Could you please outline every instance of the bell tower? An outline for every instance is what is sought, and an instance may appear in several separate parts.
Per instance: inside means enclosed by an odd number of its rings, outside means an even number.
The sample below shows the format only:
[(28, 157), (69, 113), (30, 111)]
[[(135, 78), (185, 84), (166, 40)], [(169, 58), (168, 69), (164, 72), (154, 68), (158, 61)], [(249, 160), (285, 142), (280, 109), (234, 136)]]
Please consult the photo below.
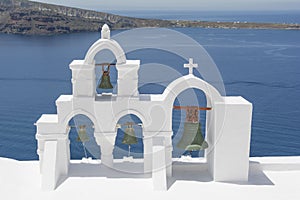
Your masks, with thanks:
[[(152, 173), (153, 184), (154, 190), (167, 190), (167, 177), (172, 177), (172, 153), (173, 149), (172, 140), (173, 133), (172, 118), (172, 109), (185, 109), (187, 113), (187, 119), (184, 123), (184, 137), (179, 142), (177, 147), (190, 151), (206, 150), (207, 167), (214, 181), (243, 182), (248, 180), (250, 143), (252, 114), (252, 104), (240, 96), (222, 96), (217, 89), (207, 82), (193, 74), (193, 69), (198, 66), (191, 58), (184, 67), (189, 69), (189, 74), (178, 78), (170, 83), (161, 94), (145, 94), (139, 95), (138, 86), (138, 72), (140, 65), (140, 60), (127, 60), (123, 50), (117, 41), (111, 39), (109, 27), (104, 25), (101, 32), (101, 37), (89, 49), (83, 60), (73, 60), (71, 64), (73, 91), (72, 95), (62, 95), (56, 100), (57, 114), (43, 114), (36, 123), (37, 128), (36, 137), (38, 144), (37, 152), (39, 156), (42, 179), (42, 185), (44, 189), (54, 190), (61, 179), (68, 174), (70, 159), (69, 121), (76, 115), (84, 115), (92, 121), (95, 141), (100, 149), (101, 165), (110, 168), (114, 168), (114, 159), (113, 152), (117, 135), (118, 121), (124, 116), (130, 114), (136, 115), (141, 121), (143, 148), (144, 173)], [(99, 64), (105, 67), (116, 67), (117, 73), (117, 94), (96, 94), (96, 68)], [(205, 93), (208, 107), (202, 108), (193, 105), (181, 106), (173, 106), (178, 95), (186, 89), (199, 89)], [(110, 50), (116, 58), (116, 63), (95, 63), (95, 57), (101, 50)], [(126, 132), (128, 135), (122, 140), (123, 144), (129, 145), (137, 143), (132, 123), (128, 123)], [(198, 113), (200, 109), (207, 110), (206, 117), (205, 137), (202, 136)], [(103, 68), (102, 73), (103, 89), (110, 88), (109, 68)], [(86, 135), (86, 124), (82, 124), (78, 128), (79, 139), (84, 142), (89, 139)]]
[[(138, 88), (138, 72), (140, 65), (140, 60), (127, 60), (124, 52), (120, 45), (115, 41), (111, 39), (110, 34), (110, 30), (108, 26), (109, 25), (104, 24), (102, 28), (101, 35), (101, 40), (106, 43), (107, 43), (109, 48), (107, 48), (113, 52), (115, 56), (117, 61), (116, 66), (118, 76), (117, 83), (117, 95), (120, 97), (136, 97), (139, 95)], [(123, 59), (119, 59), (124, 56), (125, 58), (125, 63)], [(116, 43), (117, 45), (110, 46), (113, 44)]]
[[(116, 67), (117, 71), (117, 97), (136, 97), (139, 95), (138, 88), (138, 72), (140, 65), (140, 60), (127, 60), (124, 52), (120, 45), (115, 40), (111, 39), (110, 34), (110, 30), (108, 25), (104, 24), (102, 28), (101, 34), (101, 38), (92, 45), (88, 51), (86, 55), (84, 60), (77, 60), (73, 61), (70, 65), (72, 72), (72, 76), (73, 90), (74, 96), (91, 97), (95, 97), (96, 95), (95, 89), (97, 88), (96, 83), (95, 68), (97, 64), (95, 61), (95, 55), (103, 50), (107, 50), (111, 51), (114, 55), (116, 59), (116, 64), (107, 64), (111, 67)], [(113, 88), (110, 84), (109, 78), (109, 71), (103, 71), (102, 77), (103, 79), (104, 88)], [(104, 72), (108, 72), (106, 75)]]

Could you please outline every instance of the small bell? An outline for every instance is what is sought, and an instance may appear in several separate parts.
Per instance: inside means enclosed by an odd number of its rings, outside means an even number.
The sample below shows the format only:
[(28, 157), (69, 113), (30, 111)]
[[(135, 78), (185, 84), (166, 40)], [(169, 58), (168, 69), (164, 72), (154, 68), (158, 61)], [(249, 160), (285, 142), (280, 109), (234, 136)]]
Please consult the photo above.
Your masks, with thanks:
[(79, 142), (83, 142), (82, 143), (89, 141), (89, 137), (87, 135), (86, 129), (86, 125), (79, 125), (78, 136), (76, 140)]
[(102, 74), (103, 72), (102, 76), (101, 81), (98, 87), (98, 88), (105, 89), (112, 89), (113, 87), (110, 80), (110, 64), (108, 64), (108, 66), (107, 70), (104, 70), (104, 66), (102, 64)]
[(132, 126), (132, 124), (129, 124), (127, 128), (126, 128), (124, 133), (124, 137), (122, 141), (123, 144), (125, 144), (129, 145), (138, 143), (137, 137), (136, 137), (134, 129)]
[(199, 122), (198, 115), (198, 111), (196, 107), (189, 107), (187, 110), (186, 118), (186, 122), (184, 124), (184, 131), (182, 137), (178, 143), (177, 146), (179, 148), (184, 149), (187, 151), (197, 151), (206, 149), (208, 146), (207, 142), (204, 139), (202, 135), (201, 127), (201, 123)]
[(133, 127), (133, 123), (128, 122), (126, 125), (129, 126), (125, 129), (124, 136), (124, 137), (122, 141), (123, 144), (127, 144), (128, 146), (128, 159), (130, 156), (131, 145), (134, 144), (138, 143), (138, 140), (135, 134), (134, 128)]

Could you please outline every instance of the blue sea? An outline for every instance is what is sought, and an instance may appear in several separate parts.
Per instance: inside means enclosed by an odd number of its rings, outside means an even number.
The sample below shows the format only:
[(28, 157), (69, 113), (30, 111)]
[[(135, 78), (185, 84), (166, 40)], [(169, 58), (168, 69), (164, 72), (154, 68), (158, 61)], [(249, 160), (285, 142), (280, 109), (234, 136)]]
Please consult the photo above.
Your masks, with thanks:
[(188, 20), (205, 21), (236, 22), (256, 22), (279, 23), (287, 23), (300, 24), (300, 11), (255, 11), (198, 11), (166, 10), (160, 11), (162, 10), (136, 10), (132, 11), (124, 10), (110, 10), (106, 12), (109, 12), (115, 14), (142, 18), (151, 19), (156, 18), (154, 19), (175, 20)]
[[(264, 30), (230, 29), (179, 28), (173, 29), (189, 36), (201, 44), (214, 60), (222, 76), (226, 91), (226, 95), (242, 96), (254, 104), (250, 156), (289, 156), (300, 155), (300, 45), (300, 32), (295, 30)], [(46, 36), (25, 36), (0, 34), (0, 156), (23, 160), (29, 160), (38, 159), (36, 152), (37, 145), (35, 138), (36, 130), (34, 123), (44, 113), (56, 113), (55, 100), (62, 94), (71, 94), (71, 72), (68, 65), (73, 59), (83, 59), (87, 50), (93, 42), (99, 38), (99, 33), (77, 33), (68, 35)], [(136, 52), (128, 56), (128, 59), (140, 59), (142, 63), (165, 62), (174, 67), (176, 71), (183, 72), (182, 65), (185, 61), (178, 59), (170, 59), (167, 54), (161, 54), (157, 52)], [(76, 141), (76, 129), (70, 131), (71, 149), (72, 159), (79, 159), (84, 156), (82, 145)], [(119, 158), (127, 154), (127, 147), (121, 143), (124, 129), (118, 131), (116, 143), (115, 157)], [(140, 88), (140, 93), (161, 93), (165, 88), (152, 84)], [(143, 148), (142, 140), (138, 139), (138, 144), (131, 146), (132, 154), (140, 158)], [(183, 134), (178, 131), (180, 122), (179, 113), (173, 112), (173, 129), (176, 134)], [(94, 141), (90, 141), (93, 147), (89, 155), (97, 158), (100, 153)], [(174, 141), (174, 157), (180, 156), (181, 152), (177, 150)], [(200, 113), (202, 125), (204, 125), (205, 113)], [(136, 128), (136, 134), (141, 137), (141, 128)], [(254, 21), (260, 17), (256, 16), (252, 18), (246, 21)], [(299, 18), (287, 22), (299, 23)], [(268, 17), (260, 19), (260, 21), (269, 21)], [(138, 123), (138, 119), (132, 116), (133, 120)], [(112, 31), (113, 36), (120, 31)], [(242, 22), (244, 19), (234, 19)], [(113, 85), (116, 79), (112, 79)], [(75, 124), (72, 120), (69, 124)], [(78, 120), (89, 120), (82, 118)]]

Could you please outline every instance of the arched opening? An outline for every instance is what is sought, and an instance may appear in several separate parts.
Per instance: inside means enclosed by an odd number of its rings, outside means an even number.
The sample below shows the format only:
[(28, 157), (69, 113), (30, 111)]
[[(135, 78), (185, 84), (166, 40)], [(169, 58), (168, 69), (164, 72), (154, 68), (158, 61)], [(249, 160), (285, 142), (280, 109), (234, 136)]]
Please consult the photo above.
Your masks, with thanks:
[[(172, 127), (173, 131), (172, 142), (173, 150), (172, 155), (173, 159), (172, 166), (172, 174), (173, 180), (195, 181), (195, 180), (204, 182), (213, 180), (207, 170), (208, 166), (206, 156), (206, 151), (209, 149), (202, 149), (205, 145), (200, 145), (200, 150), (197, 145), (199, 145), (199, 135), (200, 133), (205, 142), (206, 141), (208, 145), (212, 145), (207, 142), (207, 138), (205, 137), (207, 133), (206, 128), (207, 113), (211, 111), (200, 110), (195, 114), (199, 115), (195, 117), (198, 121), (200, 126), (200, 131), (197, 126), (197, 128), (189, 128), (190, 125), (186, 125), (185, 123), (190, 124), (190, 116), (186, 109), (173, 109), (172, 116)], [(206, 108), (210, 104), (210, 100), (206, 93), (200, 89), (188, 88), (178, 93), (173, 103), (174, 106), (179, 106), (183, 107), (194, 106), (200, 108)], [(183, 140), (184, 136), (189, 138), (187, 140)], [(188, 121), (186, 119), (188, 113)], [(182, 174), (186, 174), (183, 177)]]
[(97, 53), (105, 49), (107, 49), (111, 51), (115, 56), (118, 64), (122, 64), (126, 63), (126, 57), (124, 52), (120, 45), (114, 40), (110, 39), (111, 40), (105, 40), (99, 39), (91, 46), (86, 55), (84, 60), (86, 64), (92, 64), (94, 60)]
[(96, 94), (108, 95), (117, 93), (117, 77), (118, 75), (116, 67), (116, 63), (117, 61), (115, 56), (112, 51), (111, 51), (107, 49), (103, 49), (96, 54), (94, 60), (95, 60), (95, 64), (96, 84)]
[(115, 169), (126, 172), (135, 173), (143, 173), (143, 161), (144, 153), (143, 148), (144, 150), (143, 141), (143, 127), (142, 122), (140, 118), (133, 114), (127, 114), (119, 119), (117, 123), (117, 132), (114, 149), (113, 153), (114, 161), (114, 165)]
[[(187, 89), (179, 93), (174, 102), (174, 107), (181, 107), (173, 110), (172, 117), (172, 128), (173, 132), (172, 141), (173, 149), (172, 158), (181, 158), (185, 159), (194, 158), (205, 157), (205, 149), (206, 151), (205, 143), (202, 143), (203, 138), (205, 142), (206, 128), (206, 112), (210, 112), (202, 109), (207, 107), (207, 101), (205, 93), (202, 90), (190, 88), (192, 89)], [(200, 128), (195, 128), (190, 126), (189, 118), (187, 108), (191, 106), (198, 107), (198, 111), (192, 110), (195, 111), (193, 118), (194, 125)], [(193, 145), (200, 145), (201, 149), (199, 149), (199, 146), (191, 147)]]
[(69, 129), (70, 151), (70, 158), (71, 160), (92, 159), (99, 159), (100, 157), (100, 149), (95, 140), (94, 135), (94, 125), (92, 121), (85, 115), (81, 114), (77, 114), (70, 119), (68, 124), (70, 129)]

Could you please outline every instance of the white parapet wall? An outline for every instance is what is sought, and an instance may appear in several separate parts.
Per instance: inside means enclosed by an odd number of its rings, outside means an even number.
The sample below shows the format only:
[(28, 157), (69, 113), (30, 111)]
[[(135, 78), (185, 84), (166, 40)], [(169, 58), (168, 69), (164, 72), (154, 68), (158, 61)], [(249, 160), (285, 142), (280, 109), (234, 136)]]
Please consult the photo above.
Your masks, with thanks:
[(215, 181), (248, 181), (250, 138), (251, 131), (252, 111), (252, 104), (242, 97), (224, 97), (224, 102), (216, 102), (214, 105), (214, 124), (215, 134), (213, 139), (214, 143), (211, 149), (213, 157), (208, 160), (213, 160), (213, 165), (211, 165), (210, 169)]

